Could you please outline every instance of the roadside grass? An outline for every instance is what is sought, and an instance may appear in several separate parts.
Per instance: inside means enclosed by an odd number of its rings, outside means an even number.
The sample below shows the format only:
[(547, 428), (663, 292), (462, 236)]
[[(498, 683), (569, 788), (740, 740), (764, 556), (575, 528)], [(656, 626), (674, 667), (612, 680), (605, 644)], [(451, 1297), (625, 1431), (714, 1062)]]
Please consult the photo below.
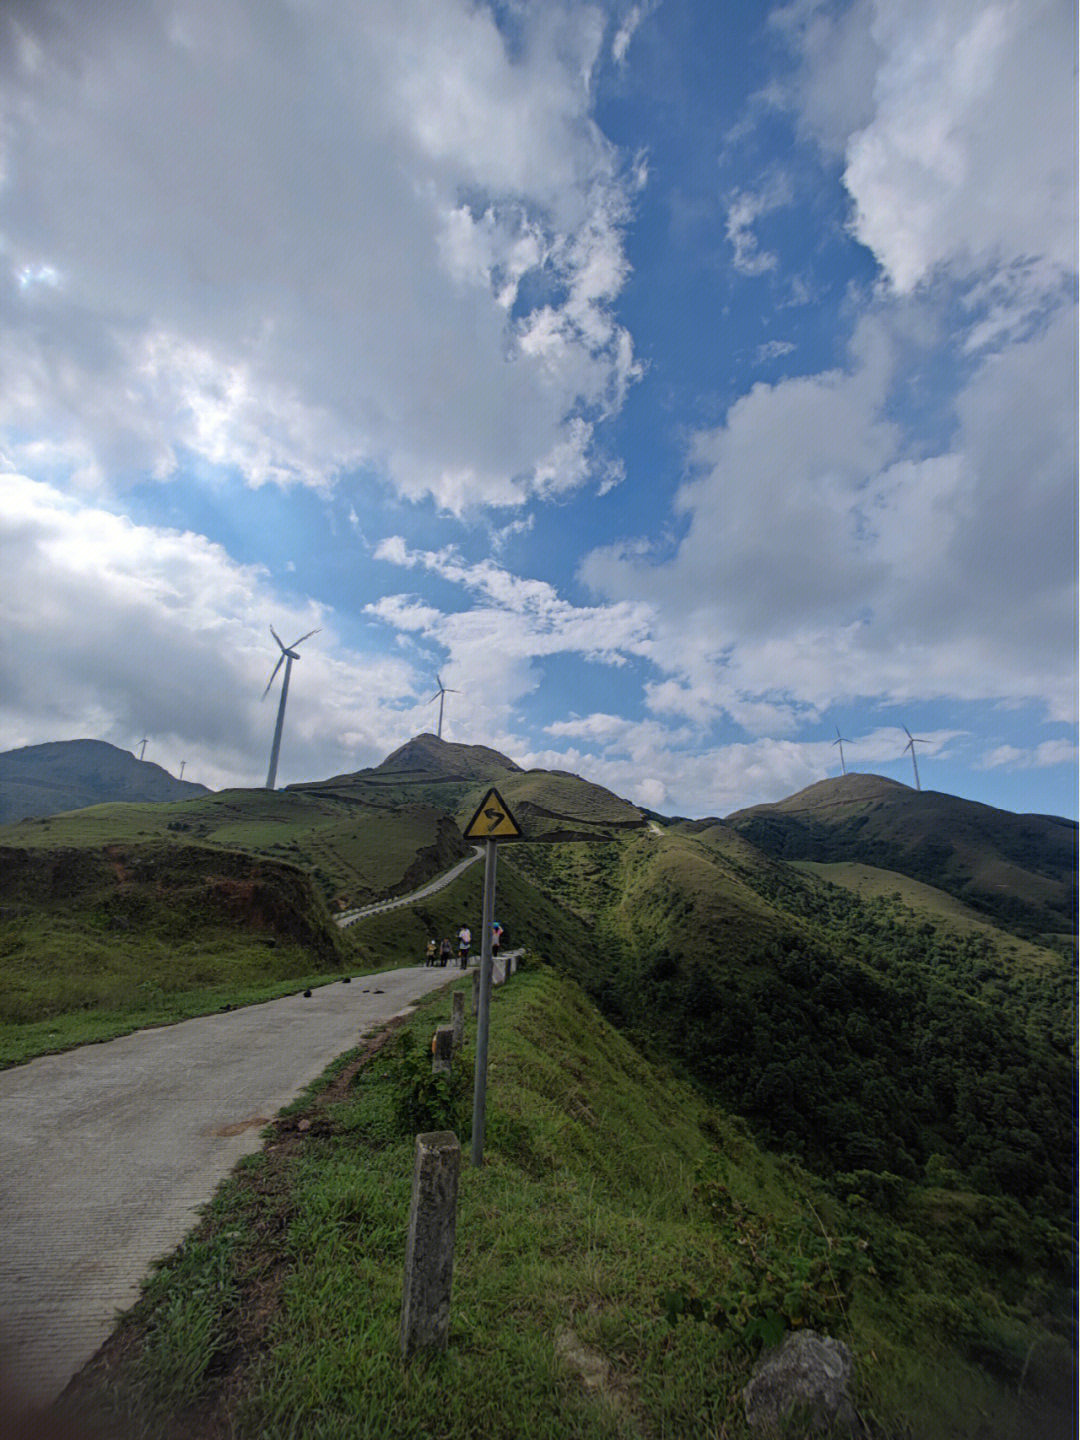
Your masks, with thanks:
[[(0, 918), (0, 1068), (154, 1026), (272, 999), (349, 975), (361, 975), (421, 962), (428, 938), (454, 937), (464, 922), (472, 928), (479, 950), (483, 866), (476, 864), (444, 890), (413, 906), (367, 918), (338, 933), (338, 954), (320, 964), (306, 946), (238, 925), (214, 925), (186, 899), (171, 905), (160, 893), (129, 902), (123, 929), (96, 892), (83, 900), (19, 906)], [(543, 896), (527, 881), (505, 868), (500, 880), (500, 915), (509, 936), (529, 934), (538, 955), (583, 953), (589, 938), (580, 921)]]
[[(69, 1392), (68, 1407), (83, 1416), (105, 1415), (125, 1437), (214, 1440), (218, 1437), (442, 1437), (446, 1440), (591, 1437), (601, 1440), (749, 1436), (740, 1396), (759, 1347), (787, 1325), (806, 1322), (848, 1341), (858, 1358), (855, 1399), (874, 1440), (1045, 1436), (1015, 1393), (965, 1361), (931, 1312), (948, 1310), (950, 1275), (916, 1307), (888, 1292), (871, 1261), (897, 1241), (880, 1216), (867, 1243), (846, 1232), (852, 1216), (805, 1170), (760, 1150), (743, 1127), (641, 1056), (596, 1013), (573, 983), (535, 967), (494, 993), (485, 1165), (474, 1171), (467, 1161), (471, 1076), (468, 1051), (455, 1082), (432, 1084), (426, 1040), (449, 1009), (448, 991), (432, 997), (366, 1063), (344, 1056), (274, 1123), (264, 1151), (244, 1161), (208, 1207), (199, 1229), (146, 1283), (143, 1298)], [(417, 1105), (429, 1107), (419, 1128), (455, 1128), (464, 1146), (448, 1351), (402, 1364), (397, 1340)], [(905, 1333), (921, 1313), (922, 1333)]]

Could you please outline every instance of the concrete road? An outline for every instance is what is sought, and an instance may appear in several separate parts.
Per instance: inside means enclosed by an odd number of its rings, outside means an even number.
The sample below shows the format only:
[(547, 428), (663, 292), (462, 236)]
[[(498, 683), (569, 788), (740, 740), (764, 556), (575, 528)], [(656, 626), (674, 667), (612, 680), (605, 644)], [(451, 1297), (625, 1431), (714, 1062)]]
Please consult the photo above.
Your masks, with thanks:
[(51, 1401), (111, 1333), (117, 1313), (133, 1304), (152, 1261), (173, 1249), (194, 1226), (198, 1210), (241, 1156), (258, 1148), (261, 1127), (341, 1053), (432, 990), (461, 977), (456, 969), (412, 967), (320, 987), (308, 1000), (299, 995), (151, 1030), (33, 1061), (0, 1074), (0, 1371), (22, 1398)]
[(484, 853), (484, 846), (475, 846), (472, 854), (459, 862), (453, 867), (419, 889), (404, 896), (382, 900), (361, 909), (347, 911), (336, 917), (338, 928), (347, 928), (367, 916), (409, 906), (444, 889), (466, 870), (478, 861)]

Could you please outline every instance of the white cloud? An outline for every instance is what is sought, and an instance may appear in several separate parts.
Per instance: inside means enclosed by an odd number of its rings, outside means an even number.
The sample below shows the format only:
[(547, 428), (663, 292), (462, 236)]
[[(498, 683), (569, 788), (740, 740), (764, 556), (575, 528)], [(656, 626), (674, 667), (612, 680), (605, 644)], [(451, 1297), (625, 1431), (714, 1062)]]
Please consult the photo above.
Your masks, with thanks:
[(781, 173), (773, 176), (756, 191), (737, 191), (729, 197), (727, 208), (726, 235), (733, 248), (733, 266), (739, 273), (749, 276), (757, 276), (776, 269), (779, 262), (776, 253), (760, 249), (753, 227), (763, 217), (791, 203), (792, 191), (790, 179)]
[(1016, 769), (1046, 768), (1059, 765), (1067, 765), (1075, 767), (1080, 756), (1080, 750), (1074, 741), (1060, 739), (1042, 742), (1035, 747), (1023, 748), (1007, 744), (995, 747), (984, 755), (980, 763), (980, 768), (987, 769), (1001, 768)]
[(724, 709), (753, 732), (790, 730), (836, 702), (860, 698), (894, 702), (939, 698), (1042, 703), (1050, 720), (1075, 714), (1075, 315), (1062, 313), (1043, 333), (983, 362), (957, 399), (955, 442), (943, 453), (910, 459), (891, 399), (905, 353), (887, 310), (865, 322), (857, 335), (852, 370), (758, 385), (731, 407), (724, 425), (694, 438), (691, 476), (677, 498), (686, 529), (673, 554), (655, 555), (643, 541), (598, 549), (585, 559), (581, 576), (608, 601), (644, 599), (656, 612), (647, 653), (666, 678), (649, 692), (654, 710), (703, 717)]
[(362, 6), (288, 3), (269, 12), (254, 0), (189, 0), (174, 9), (56, 5), (46, 12), (18, 0), (0, 32), (17, 43), (0, 47), (0, 190), (5, 210), (0, 272), (0, 423), (9, 427), (11, 453), (26, 464), (26, 438), (49, 434), (55, 461), (77, 466), (86, 484), (173, 472), (185, 450), (240, 471), (251, 481), (324, 485), (359, 465), (375, 469), (407, 496), (433, 495), (441, 505), (518, 504), (531, 493), (556, 493), (589, 481), (595, 418), (618, 407), (638, 372), (629, 335), (612, 318), (627, 272), (622, 237), (634, 182), (592, 120), (592, 73), (605, 41), (600, 11), (558, 2), (521, 11), (515, 45), (508, 46), (489, 9), (462, 1), (370, 0)]
[(186, 760), (185, 777), (208, 785), (263, 784), (274, 722), (276, 690), (259, 703), (278, 653), (267, 627), (271, 622), (288, 641), (318, 626), (323, 632), (303, 647), (290, 689), (279, 784), (373, 764), (409, 735), (396, 707), (413, 696), (414, 667), (399, 658), (351, 653), (337, 639), (332, 616), (322, 607), (288, 601), (275, 593), (261, 568), (237, 564), (222, 548), (193, 533), (139, 525), (101, 508), (81, 504), (45, 484), (11, 472), (0, 474), (0, 559), (5, 579), (0, 605), (0, 749), (89, 735), (127, 748), (148, 735), (147, 757), (176, 770)]
[(755, 364), (759, 364), (782, 357), (793, 352), (796, 348), (793, 342), (775, 339), (758, 345), (755, 355)]
[[(651, 611), (648, 606), (629, 600), (607, 605), (581, 607), (564, 600), (549, 582), (516, 576), (491, 559), (467, 563), (453, 546), (439, 551), (411, 551), (400, 537), (390, 537), (378, 546), (376, 555), (410, 569), (418, 567), (459, 588), (474, 599), (467, 609), (444, 612), (407, 595), (389, 595), (366, 607), (366, 612), (396, 629), (412, 632), (445, 651), (447, 658), (437, 662), (440, 673), (464, 693), (454, 708), (460, 734), (476, 734), (478, 725), (488, 733), (505, 723), (518, 702), (538, 686), (544, 657), (575, 654), (592, 663), (622, 668), (632, 656), (645, 656), (650, 650)], [(456, 733), (448, 722), (445, 734), (450, 738)]]
[(777, 13), (777, 24), (801, 60), (792, 97), (803, 125), (829, 148), (845, 156), (844, 181), (855, 205), (854, 232), (874, 253), (897, 294), (907, 294), (943, 271), (984, 284), (992, 274), (998, 301), (1016, 322), (1059, 294), (1064, 280), (1076, 272), (1076, 13), (1058, 0), (861, 0), (847, 7), (799, 0)]

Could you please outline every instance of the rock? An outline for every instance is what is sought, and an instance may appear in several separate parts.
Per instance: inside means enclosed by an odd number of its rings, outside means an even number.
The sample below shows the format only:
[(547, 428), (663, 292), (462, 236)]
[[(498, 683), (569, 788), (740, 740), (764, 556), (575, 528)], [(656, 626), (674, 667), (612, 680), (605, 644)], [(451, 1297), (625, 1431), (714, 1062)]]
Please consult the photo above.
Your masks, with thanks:
[[(854, 1363), (850, 1350), (840, 1341), (805, 1330), (790, 1333), (779, 1347), (764, 1353), (743, 1393), (747, 1421), (751, 1428), (767, 1435), (821, 1434), (859, 1436), (863, 1431), (846, 1389)], [(801, 1424), (799, 1430), (791, 1429), (792, 1420)]]
[(311, 1119), (305, 1118), (299, 1121), (297, 1125), (297, 1130), (300, 1132), (305, 1132), (311, 1129)]
[(304, 998), (309, 998), (313, 995), (311, 989), (306, 989), (303, 993)]

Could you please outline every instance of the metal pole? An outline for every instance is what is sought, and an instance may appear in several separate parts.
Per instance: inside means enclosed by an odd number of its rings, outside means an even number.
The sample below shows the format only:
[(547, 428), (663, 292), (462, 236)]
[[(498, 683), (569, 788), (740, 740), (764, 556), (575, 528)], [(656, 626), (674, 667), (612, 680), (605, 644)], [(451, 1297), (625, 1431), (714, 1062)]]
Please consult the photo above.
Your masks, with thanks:
[(487, 838), (485, 858), (479, 1004), (471, 1150), (471, 1164), (475, 1167), (482, 1166), (485, 1121), (489, 1018), (492, 983), (492, 933), (495, 909), (496, 841)]

